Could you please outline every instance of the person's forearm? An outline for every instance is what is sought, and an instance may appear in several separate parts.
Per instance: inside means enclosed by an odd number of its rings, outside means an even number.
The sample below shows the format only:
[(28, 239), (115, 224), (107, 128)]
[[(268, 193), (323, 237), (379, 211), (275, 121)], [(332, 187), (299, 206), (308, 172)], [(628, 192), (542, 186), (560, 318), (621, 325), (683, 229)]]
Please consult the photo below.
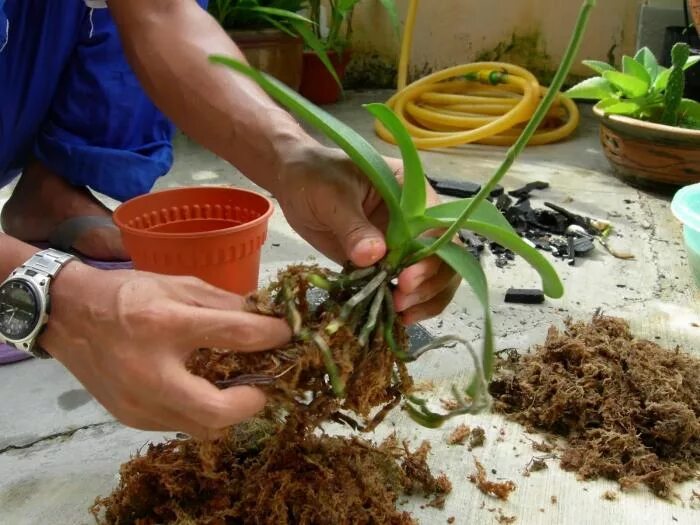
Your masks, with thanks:
[(215, 20), (192, 0), (118, 0), (109, 4), (119, 30), (127, 56), (143, 86), (160, 109), (181, 129), (197, 142), (233, 164), (252, 180), (274, 193), (281, 165), (316, 144), (289, 114), (277, 106), (254, 82), (208, 62), (208, 55), (220, 54), (243, 58), (240, 51)]
[(4, 281), (9, 275), (13, 271), (27, 261), (38, 249), (0, 232), (0, 282)]

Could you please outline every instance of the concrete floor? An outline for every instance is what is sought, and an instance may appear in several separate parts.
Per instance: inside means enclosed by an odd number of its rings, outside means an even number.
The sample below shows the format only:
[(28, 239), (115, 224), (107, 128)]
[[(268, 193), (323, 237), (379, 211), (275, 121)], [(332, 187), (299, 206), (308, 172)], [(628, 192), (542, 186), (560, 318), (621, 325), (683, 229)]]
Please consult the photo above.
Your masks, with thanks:
[[(614, 179), (599, 146), (595, 123), (587, 112), (576, 137), (566, 143), (529, 149), (503, 183), (511, 189), (533, 180), (547, 180), (552, 187), (541, 195), (582, 213), (612, 221), (616, 229), (615, 245), (636, 255), (634, 261), (617, 260), (601, 250), (572, 269), (563, 261), (554, 262), (567, 287), (565, 298), (538, 306), (504, 305), (503, 298), (506, 288), (537, 286), (537, 275), (520, 261), (498, 270), (489, 255), (483, 261), (490, 280), (498, 347), (526, 348), (543, 340), (547, 327), (568, 317), (588, 319), (597, 308), (629, 319), (637, 335), (658, 339), (668, 345), (680, 344), (690, 351), (700, 352), (700, 297), (688, 269), (678, 224), (672, 219), (668, 200), (640, 192)], [(166, 434), (140, 432), (120, 426), (57, 362), (30, 361), (0, 368), (0, 524), (91, 523), (87, 510), (97, 495), (106, 495), (118, 480), (118, 467), (147, 442), (165, 439)], [(699, 523), (700, 515), (689, 502), (691, 490), (700, 488), (691, 482), (680, 488), (676, 503), (661, 502), (642, 489), (621, 495), (617, 502), (604, 501), (600, 495), (617, 486), (607, 482), (580, 482), (550, 461), (548, 470), (523, 478), (522, 471), (534, 454), (522, 428), (491, 414), (451, 422), (442, 430), (418, 428), (397, 410), (377, 432), (378, 440), (393, 428), (414, 442), (427, 438), (433, 442), (432, 466), (449, 474), (455, 486), (444, 511), (420, 508), (421, 500), (411, 500), (406, 506), (424, 523), (444, 523), (452, 515), (458, 524), (495, 523), (495, 508), (525, 524), (580, 524)], [(177, 166), (159, 185), (231, 184), (254, 187), (226, 164), (182, 137), (177, 138)], [(466, 421), (470, 426), (482, 425), (487, 431), (486, 446), (473, 453), (498, 478), (514, 480), (519, 487), (505, 505), (483, 496), (466, 478), (474, 471), (472, 455), (461, 447), (447, 447), (444, 439), (456, 425)], [(477, 146), (422, 154), (429, 175), (484, 181), (504, 156), (503, 149)], [(278, 211), (272, 219), (269, 240), (264, 248), (262, 282), (268, 279), (279, 267), (315, 255), (321, 263), (327, 262), (294, 234)], [(479, 306), (467, 287), (462, 287), (453, 303), (441, 317), (423, 324), (434, 334), (459, 333), (477, 341), (480, 333)], [(455, 349), (429, 354), (412, 368), (416, 377), (434, 380), (438, 395), (468, 374), (468, 360)], [(371, 120), (358, 104), (387, 98), (388, 92), (354, 94), (331, 111), (366, 135), (385, 154), (396, 154), (395, 148), (376, 139), (371, 129)], [(8, 189), (0, 191), (0, 206), (8, 196)]]

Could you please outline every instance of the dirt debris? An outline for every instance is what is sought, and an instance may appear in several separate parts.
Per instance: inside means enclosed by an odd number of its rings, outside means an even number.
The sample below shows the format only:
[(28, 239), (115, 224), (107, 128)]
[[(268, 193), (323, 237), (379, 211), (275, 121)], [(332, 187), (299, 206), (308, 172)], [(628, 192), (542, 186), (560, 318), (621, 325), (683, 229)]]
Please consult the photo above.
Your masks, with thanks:
[(529, 431), (537, 430), (551, 432), (566, 438), (560, 464), (564, 469), (574, 471), (583, 479), (607, 478), (618, 481), (623, 490), (643, 483), (660, 497), (671, 498), (675, 484), (696, 477), (700, 464), (700, 360), (677, 349), (667, 350), (652, 342), (634, 338), (625, 320), (596, 314), (590, 323), (567, 321), (565, 329), (550, 328), (545, 343), (526, 355), (511, 353), (500, 359), (496, 378), (490, 386), (497, 410), (526, 426)]
[(509, 525), (514, 523), (518, 520), (516, 516), (509, 516), (503, 513), (502, 509), (498, 509), (496, 517), (496, 520), (499, 524), (504, 525)]
[(532, 472), (536, 472), (541, 471), (548, 469), (548, 464), (547, 466), (546, 460), (555, 457), (553, 456), (548, 456), (544, 457), (535, 457), (530, 460), (524, 469), (523, 474), (525, 477), (529, 477)]
[(447, 439), (447, 443), (451, 445), (464, 445), (466, 441), (469, 437), (471, 433), (471, 429), (467, 425), (461, 424), (449, 435)]
[(471, 432), (469, 444), (471, 450), (475, 448), (482, 447), (485, 443), (486, 438), (484, 429), (480, 427), (475, 427)]
[(618, 493), (612, 490), (608, 490), (603, 493), (601, 497), (606, 500), (609, 501), (616, 501), (618, 498)]
[(515, 483), (509, 480), (504, 482), (495, 482), (487, 480), (486, 471), (482, 464), (474, 457), (475, 466), (477, 470), (476, 473), (470, 475), (469, 479), (472, 483), (476, 484), (478, 489), (483, 493), (503, 501), (507, 500), (512, 492), (516, 489)]

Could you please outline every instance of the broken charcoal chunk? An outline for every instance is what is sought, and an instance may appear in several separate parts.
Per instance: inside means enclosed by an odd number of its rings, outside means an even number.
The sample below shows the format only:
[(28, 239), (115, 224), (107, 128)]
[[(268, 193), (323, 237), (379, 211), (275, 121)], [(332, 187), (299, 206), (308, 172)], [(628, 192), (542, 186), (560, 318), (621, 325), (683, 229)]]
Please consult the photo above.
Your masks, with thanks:
[(567, 240), (568, 263), (570, 266), (574, 266), (576, 262), (576, 254), (574, 245), (575, 241), (573, 237), (568, 237)]
[(579, 237), (575, 239), (573, 245), (575, 256), (582, 256), (587, 254), (591, 252), (595, 247), (594, 243), (590, 238), (586, 237)]
[(431, 184), (436, 191), (443, 195), (451, 196), (461, 198), (473, 197), (480, 191), (481, 185), (477, 183), (466, 181), (431, 181)]
[(533, 181), (535, 182), (528, 183), (522, 187), (515, 190), (509, 192), (510, 195), (519, 199), (529, 198), (530, 194), (533, 190), (543, 190), (549, 188), (549, 184), (547, 182), (539, 181)]
[(461, 230), (459, 234), (459, 238), (464, 242), (468, 250), (478, 259), (483, 251), (484, 251), (485, 245), (484, 241), (479, 236), (468, 230)]
[(505, 300), (506, 303), (531, 304), (542, 304), (545, 299), (543, 291), (538, 289), (521, 289), (511, 288), (506, 291)]
[(511, 205), (513, 201), (509, 196), (503, 193), (498, 198), (495, 204), (498, 210), (502, 212), (508, 209)]
[(504, 195), (504, 189), (501, 185), (497, 185), (490, 193), (490, 197), (494, 198), (498, 198), (503, 195)]

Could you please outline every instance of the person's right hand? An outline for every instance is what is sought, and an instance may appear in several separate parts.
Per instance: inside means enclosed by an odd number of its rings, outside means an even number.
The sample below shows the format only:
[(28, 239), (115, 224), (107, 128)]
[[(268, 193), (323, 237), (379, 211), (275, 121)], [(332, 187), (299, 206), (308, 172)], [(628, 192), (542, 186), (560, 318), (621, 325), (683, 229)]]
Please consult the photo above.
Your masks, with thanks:
[(49, 323), (39, 342), (42, 347), (65, 365), (100, 403), (125, 425), (145, 430), (183, 431), (197, 438), (215, 438), (227, 427), (249, 418), (264, 407), (266, 397), (260, 390), (250, 387), (236, 387), (220, 390), (209, 382), (188, 372), (184, 364), (195, 348), (216, 347), (243, 352), (258, 351), (280, 347), (290, 341), (291, 333), (286, 321), (244, 312), (244, 298), (221, 290), (194, 278), (165, 276), (135, 271), (98, 271), (76, 262), (66, 266), (52, 285), (52, 311)]

